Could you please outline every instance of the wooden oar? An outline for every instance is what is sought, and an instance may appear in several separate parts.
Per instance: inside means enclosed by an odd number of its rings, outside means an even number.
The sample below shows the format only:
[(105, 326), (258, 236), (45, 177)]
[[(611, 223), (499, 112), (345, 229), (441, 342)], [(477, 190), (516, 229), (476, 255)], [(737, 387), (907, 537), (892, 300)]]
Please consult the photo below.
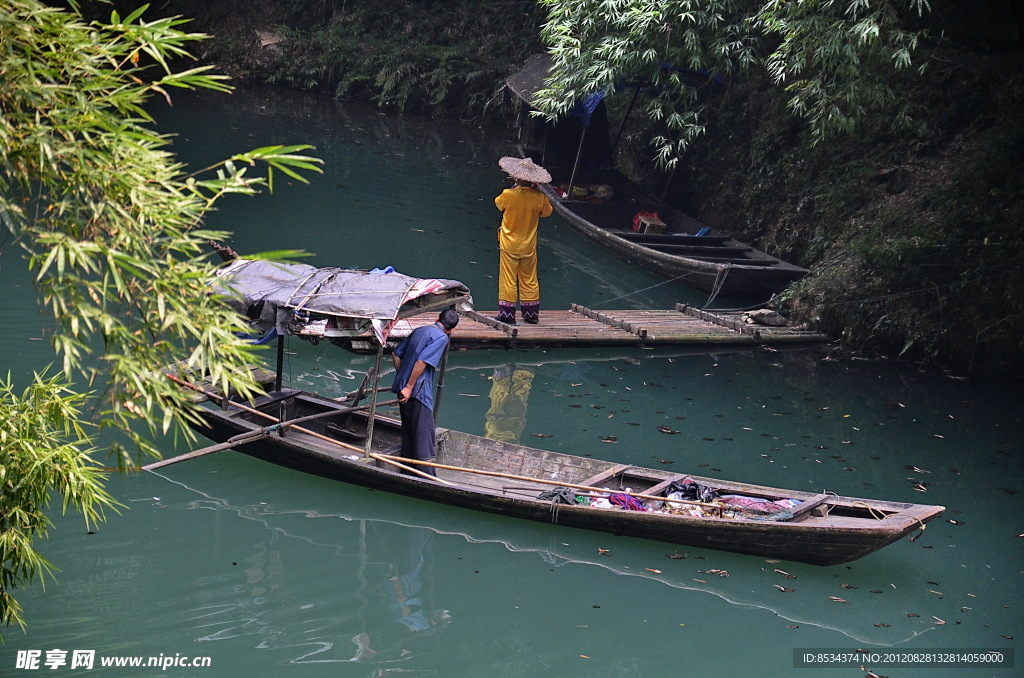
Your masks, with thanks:
[(270, 431), (263, 429), (232, 437), (228, 441), (189, 452), (172, 458), (159, 460), (141, 467), (142, 470), (151, 471), (162, 467), (227, 449), (265, 438), (270, 435)]
[[(413, 459), (402, 458), (404, 462), (451, 470), (489, 476), (578, 489), (598, 493), (604, 496), (610, 493), (617, 494), (623, 494), (637, 498), (691, 505), (714, 510), (721, 512), (723, 507), (720, 505), (644, 494), (631, 492), (627, 492), (623, 490), (612, 492), (606, 489), (590, 486), (503, 473), (455, 466)], [(383, 457), (386, 455), (377, 455)]]
[[(371, 405), (363, 405), (318, 413), (297, 418), (278, 423), (249, 432), (237, 435), (222, 443), (199, 449), (169, 459), (165, 459), (143, 466), (141, 470), (152, 470), (176, 463), (238, 446), (249, 442), (264, 439), (276, 431), (290, 427), (309, 432), (296, 425), (303, 422), (336, 415), (341, 415), (356, 411), (367, 409)], [(382, 407), (400, 402), (396, 399), (378, 404)]]

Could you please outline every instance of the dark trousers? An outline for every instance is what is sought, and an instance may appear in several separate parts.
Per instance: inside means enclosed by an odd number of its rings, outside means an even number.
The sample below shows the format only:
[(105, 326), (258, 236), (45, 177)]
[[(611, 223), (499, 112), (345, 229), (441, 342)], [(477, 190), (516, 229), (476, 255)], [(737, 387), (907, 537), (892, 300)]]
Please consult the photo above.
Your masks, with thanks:
[[(402, 456), (407, 458), (425, 461), (433, 461), (436, 455), (435, 446), (435, 425), (433, 412), (415, 398), (410, 398), (406, 403), (400, 404), (399, 408), (401, 417), (402, 439)], [(436, 472), (432, 467), (416, 465), (411, 465), (421, 471), (430, 475), (436, 476)]]

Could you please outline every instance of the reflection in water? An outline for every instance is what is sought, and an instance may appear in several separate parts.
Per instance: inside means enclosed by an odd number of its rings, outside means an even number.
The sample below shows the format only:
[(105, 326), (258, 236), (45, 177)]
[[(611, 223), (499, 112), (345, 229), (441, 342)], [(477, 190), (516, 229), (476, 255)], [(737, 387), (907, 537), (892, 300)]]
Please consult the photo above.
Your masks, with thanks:
[[(433, 602), (433, 552), (431, 548), (433, 533), (425, 528), (412, 528), (384, 522), (369, 523), (369, 529), (363, 524), (363, 545), (366, 582), (378, 582), (374, 590), (377, 595), (366, 603), (379, 614), (386, 611), (386, 619), (352, 638), (358, 649), (352, 661), (387, 661), (402, 660), (432, 649), (432, 637), (452, 620), (448, 610), (435, 608)], [(376, 616), (371, 611), (368, 617)]]
[[(209, 500), (175, 503), (176, 510), (212, 509), (230, 511), (259, 529), (260, 538), (249, 544), (250, 554), (236, 562), (242, 567), (239, 573), (193, 579), (197, 604), (185, 613), (185, 621), (194, 632), (194, 642), (227, 641), (245, 636), (256, 637), (256, 649), (288, 651), (290, 664), (360, 663), (372, 668), (371, 676), (398, 674), (426, 676), (434, 671), (387, 668), (435, 652), (452, 617), (449, 611), (434, 605), (434, 531), (418, 526), (305, 509), (283, 510), (280, 501), (238, 505), (202, 492)], [(311, 598), (308, 583), (313, 574), (308, 564), (323, 558), (324, 550), (335, 563), (329, 576)], [(231, 550), (231, 540), (217, 530), (217, 550)], [(333, 527), (327, 522), (340, 518), (345, 522)]]
[(520, 437), (525, 427), (528, 400), (535, 373), (528, 367), (509, 364), (494, 369), (489, 397), (491, 404), (486, 416), (485, 437), (505, 442), (520, 443)]

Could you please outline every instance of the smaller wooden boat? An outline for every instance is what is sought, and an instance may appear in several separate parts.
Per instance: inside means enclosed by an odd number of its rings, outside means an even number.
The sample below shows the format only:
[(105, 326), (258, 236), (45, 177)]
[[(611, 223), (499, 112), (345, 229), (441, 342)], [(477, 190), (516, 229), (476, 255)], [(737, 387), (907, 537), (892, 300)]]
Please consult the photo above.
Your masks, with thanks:
[(702, 223), (667, 202), (648, 195), (613, 168), (613, 156), (623, 125), (613, 141), (602, 95), (593, 95), (579, 105), (579, 114), (552, 121), (530, 115), (536, 93), (545, 87), (551, 64), (548, 55), (536, 55), (506, 81), (506, 88), (521, 101), (518, 153), (545, 167), (553, 178), (551, 184), (541, 185), (556, 211), (573, 229), (621, 257), (671, 278), (687, 286), (712, 295), (724, 294), (762, 300), (808, 274), (808, 270), (781, 260)]
[[(610, 197), (593, 200), (566, 198), (556, 186), (541, 185), (558, 214), (578, 232), (625, 259), (673, 279), (688, 287), (715, 296), (719, 294), (765, 299), (808, 274), (807, 269), (788, 263), (737, 240), (726, 234), (706, 226), (675, 207), (635, 192), (626, 181), (620, 178), (615, 184), (597, 184), (593, 186), (611, 186)], [(608, 181), (615, 181), (606, 173), (602, 178)], [(634, 220), (638, 230), (633, 230)]]
[[(271, 390), (257, 399), (243, 402), (219, 394), (181, 364), (173, 367), (166, 376), (205, 400), (192, 427), (218, 444), (145, 467), (151, 469), (229, 447), (261, 459), (312, 474), (436, 502), (513, 517), (673, 543), (822, 565), (835, 565), (861, 557), (918, 530), (945, 510), (941, 507), (815, 494), (687, 475), (544, 450), (440, 428), (435, 462), (424, 462), (400, 457), (401, 423), (377, 409), (395, 402), (378, 403), (380, 366), (389, 333), (398, 318), (451, 306), (471, 308), (469, 290), (456, 280), (418, 280), (394, 272), (374, 273), (235, 260), (226, 268), (215, 286), (263, 332), (273, 327), (278, 333), (277, 370), (259, 379)], [(337, 341), (345, 332), (363, 336), (371, 326), (378, 341), (377, 362), (358, 391), (341, 401), (281, 386), (284, 335)], [(440, 405), (447, 354), (441, 362), (435, 408)], [(370, 404), (359, 405), (365, 394)]]

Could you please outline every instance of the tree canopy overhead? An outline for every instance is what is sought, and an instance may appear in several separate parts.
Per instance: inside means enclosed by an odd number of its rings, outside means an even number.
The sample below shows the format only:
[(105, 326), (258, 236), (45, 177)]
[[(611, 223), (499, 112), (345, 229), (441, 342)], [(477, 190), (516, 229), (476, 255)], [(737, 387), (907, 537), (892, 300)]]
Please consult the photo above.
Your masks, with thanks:
[(646, 111), (651, 120), (663, 122), (664, 134), (655, 139), (658, 161), (671, 167), (693, 138), (702, 133), (710, 119), (705, 87), (695, 86), (690, 74), (701, 73), (709, 83), (751, 76), (756, 70), (786, 92), (791, 110), (806, 120), (817, 137), (851, 131), (868, 116), (883, 112), (898, 125), (906, 120), (906, 105), (886, 83), (889, 73), (910, 67), (920, 35), (910, 24), (930, 9), (927, 0), (819, 0), (811, 3), (774, 0), (752, 3), (739, 0), (541, 0), (549, 15), (542, 34), (553, 58), (550, 86), (535, 102), (548, 116), (564, 115), (577, 100), (596, 91), (613, 91), (624, 80), (642, 83), (647, 93)]

